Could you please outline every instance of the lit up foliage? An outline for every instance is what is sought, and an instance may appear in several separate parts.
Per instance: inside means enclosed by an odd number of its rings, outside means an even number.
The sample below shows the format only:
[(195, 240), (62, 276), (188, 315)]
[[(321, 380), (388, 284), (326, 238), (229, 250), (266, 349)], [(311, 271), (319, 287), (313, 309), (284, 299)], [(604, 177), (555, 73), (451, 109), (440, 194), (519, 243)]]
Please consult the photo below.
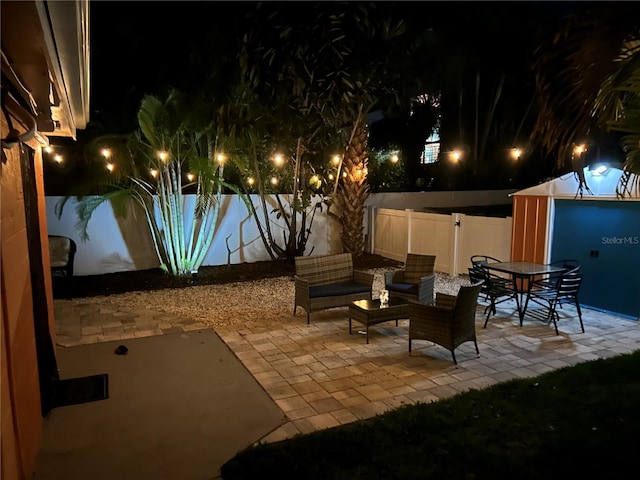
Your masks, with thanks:
[[(125, 145), (111, 145), (105, 138), (95, 141), (100, 147), (95, 151), (102, 159), (107, 170), (111, 173), (108, 193), (80, 198), (76, 210), (79, 219), (80, 235), (84, 240), (88, 239), (87, 226), (94, 211), (104, 202), (111, 201), (117, 215), (126, 216), (130, 198), (141, 210), (148, 225), (151, 238), (161, 268), (173, 275), (189, 275), (200, 267), (212, 242), (217, 223), (223, 185), (240, 194), (235, 187), (228, 184), (223, 180), (225, 157), (222, 153), (215, 154), (213, 138), (206, 129), (199, 128), (181, 117), (174, 108), (175, 98), (170, 96), (165, 103), (153, 96), (146, 96), (142, 101), (138, 116), (140, 131), (129, 138)], [(187, 185), (195, 190), (195, 201), (186, 201), (184, 190)], [(60, 215), (66, 199), (57, 206), (57, 211)], [(183, 179), (188, 183), (183, 186)]]

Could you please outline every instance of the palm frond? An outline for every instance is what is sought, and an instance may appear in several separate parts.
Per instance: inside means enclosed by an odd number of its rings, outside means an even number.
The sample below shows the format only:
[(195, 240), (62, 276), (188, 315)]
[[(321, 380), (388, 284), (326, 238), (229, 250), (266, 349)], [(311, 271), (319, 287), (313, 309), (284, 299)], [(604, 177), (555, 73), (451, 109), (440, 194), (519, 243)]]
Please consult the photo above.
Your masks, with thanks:
[(531, 136), (532, 143), (539, 145), (548, 153), (556, 153), (558, 171), (569, 171), (577, 167), (571, 163), (572, 146), (588, 134), (594, 126), (604, 126), (620, 108), (619, 95), (610, 90), (622, 82), (629, 62), (628, 49), (630, 38), (637, 38), (637, 7), (626, 8), (620, 4), (619, 8), (589, 8), (570, 17), (556, 36), (538, 50), (533, 66), (539, 101), (539, 114)]
[[(91, 196), (85, 197), (76, 204), (76, 212), (78, 219), (76, 226), (82, 241), (89, 241), (88, 228), (89, 221), (96, 209), (106, 202), (113, 201), (117, 202), (120, 197), (130, 198), (130, 191), (127, 189), (121, 189), (101, 195)], [(116, 210), (114, 213), (118, 213)]]

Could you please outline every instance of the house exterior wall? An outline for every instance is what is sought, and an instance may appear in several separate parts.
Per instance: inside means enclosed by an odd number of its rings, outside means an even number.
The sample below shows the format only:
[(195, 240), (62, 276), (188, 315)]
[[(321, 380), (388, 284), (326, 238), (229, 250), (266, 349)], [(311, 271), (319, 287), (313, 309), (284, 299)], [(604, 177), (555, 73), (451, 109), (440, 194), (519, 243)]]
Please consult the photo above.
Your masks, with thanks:
[[(0, 241), (1, 266), (0, 271), (2, 315), (1, 330), (2, 362), (2, 403), (1, 407), (2, 429), (2, 479), (28, 478), (33, 471), (41, 437), (42, 417), (35, 338), (32, 287), (20, 155), (20, 148), (30, 148), (24, 145), (3, 150), (7, 157), (0, 166), (1, 218), (2, 235)], [(38, 153), (35, 160), (40, 179), (37, 183), (39, 200), (45, 199), (42, 184), (42, 158)], [(47, 293), (48, 303), (53, 304), (50, 284)], [(40, 223), (46, 235), (46, 219), (40, 218)], [(2, 131), (7, 132), (7, 125), (3, 116)], [(53, 314), (50, 314), (49, 325), (53, 325)], [(48, 263), (48, 251), (45, 258)]]

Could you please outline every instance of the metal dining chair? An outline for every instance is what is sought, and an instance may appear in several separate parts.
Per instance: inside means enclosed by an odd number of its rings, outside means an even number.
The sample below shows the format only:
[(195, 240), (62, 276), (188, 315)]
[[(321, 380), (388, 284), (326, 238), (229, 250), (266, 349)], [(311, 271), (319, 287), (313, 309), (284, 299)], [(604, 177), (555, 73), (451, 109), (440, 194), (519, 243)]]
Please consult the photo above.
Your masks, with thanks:
[(583, 277), (581, 273), (577, 271), (571, 271), (562, 273), (554, 288), (542, 288), (531, 291), (529, 295), (529, 301), (547, 308), (547, 321), (553, 320), (556, 334), (559, 335), (557, 324), (559, 318), (558, 309), (564, 304), (571, 304), (576, 308), (582, 332), (585, 333), (578, 296)]
[(502, 261), (494, 257), (485, 255), (473, 255), (470, 259), (472, 266), (481, 266), (487, 264), (485, 263), (494, 262), (500, 262)]
[(565, 272), (554, 273), (546, 275), (542, 278), (532, 281), (532, 289), (541, 288), (550, 288), (555, 289), (558, 281), (559, 281), (563, 273), (576, 272), (580, 271), (580, 266), (579, 261), (567, 259), (559, 260), (549, 263), (552, 266), (560, 266), (565, 269)]
[(481, 266), (473, 266), (468, 269), (469, 275), (469, 279), (471, 283), (482, 283), (482, 287), (480, 293), (489, 304), (485, 308), (484, 313), (486, 317), (483, 328), (486, 328), (489, 318), (491, 314), (496, 314), (496, 305), (511, 299), (515, 299), (516, 292), (514, 289), (512, 280), (492, 274), (486, 269)]

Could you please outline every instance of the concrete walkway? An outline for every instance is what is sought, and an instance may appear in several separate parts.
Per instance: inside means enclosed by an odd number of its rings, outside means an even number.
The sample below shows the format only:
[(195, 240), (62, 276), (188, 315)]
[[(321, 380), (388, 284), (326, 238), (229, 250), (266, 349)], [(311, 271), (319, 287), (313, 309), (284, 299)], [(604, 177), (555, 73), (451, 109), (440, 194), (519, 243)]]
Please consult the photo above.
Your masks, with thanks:
[[(636, 321), (583, 308), (585, 333), (581, 333), (575, 310), (564, 306), (559, 323), (560, 335), (556, 335), (553, 326), (532, 318), (525, 318), (523, 327), (519, 326), (514, 303), (504, 302), (484, 330), (484, 304), (478, 306), (477, 329), (480, 358), (476, 356), (473, 343), (462, 344), (456, 351), (458, 366), (454, 366), (449, 351), (430, 342), (414, 341), (412, 355), (408, 353), (408, 321), (401, 320), (397, 328), (394, 321), (370, 327), (370, 343), (366, 345), (364, 335), (358, 334), (358, 324), (354, 324), (354, 333), (349, 336), (347, 308), (340, 308), (314, 313), (308, 326), (304, 310), (285, 318), (279, 324), (259, 325), (249, 329), (217, 329), (217, 333), (265, 390), (286, 416), (286, 423), (255, 442), (270, 442), (371, 417), (402, 405), (437, 401), (467, 390), (483, 388), (510, 379), (534, 376), (577, 363), (632, 352), (640, 347), (640, 324)], [(67, 346), (197, 330), (204, 326), (190, 320), (148, 310), (131, 311), (85, 304), (80, 299), (63, 309), (56, 306), (57, 344)]]

